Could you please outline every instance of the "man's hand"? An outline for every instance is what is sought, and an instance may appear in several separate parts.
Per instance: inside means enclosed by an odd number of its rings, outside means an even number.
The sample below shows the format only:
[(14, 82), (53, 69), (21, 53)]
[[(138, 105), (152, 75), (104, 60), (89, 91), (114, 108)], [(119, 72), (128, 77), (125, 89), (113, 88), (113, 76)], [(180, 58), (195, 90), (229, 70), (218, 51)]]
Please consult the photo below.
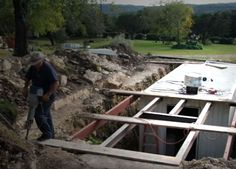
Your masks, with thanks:
[(22, 91), (23, 96), (26, 97), (28, 96), (28, 87), (24, 87)]
[(42, 96), (42, 101), (44, 102), (48, 102), (49, 100), (49, 95), (47, 93)]

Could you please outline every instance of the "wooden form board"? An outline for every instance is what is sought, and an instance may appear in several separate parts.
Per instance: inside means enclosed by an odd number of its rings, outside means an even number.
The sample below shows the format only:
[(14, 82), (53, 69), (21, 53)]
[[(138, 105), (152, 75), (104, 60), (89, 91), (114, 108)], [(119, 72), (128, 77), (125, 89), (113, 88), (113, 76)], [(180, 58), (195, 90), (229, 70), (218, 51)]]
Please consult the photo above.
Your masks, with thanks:
[(40, 144), (48, 146), (56, 147), (75, 152), (75, 151), (85, 153), (90, 153), (94, 154), (107, 155), (121, 158), (125, 159), (134, 160), (145, 162), (160, 163), (165, 164), (174, 165), (178, 166), (181, 162), (177, 161), (175, 157), (168, 157), (170, 156), (152, 154), (141, 152), (132, 151), (119, 149), (105, 147), (98, 145), (91, 145), (84, 143), (80, 143), (76, 142), (76, 143), (66, 141), (51, 139), (38, 143)]
[(125, 123), (134, 124), (149, 125), (166, 127), (173, 128), (184, 129), (200, 131), (215, 132), (232, 134), (236, 135), (236, 128), (223, 127), (210, 125), (206, 125), (195, 123), (189, 123), (175, 122), (159, 120), (153, 120), (140, 118), (128, 117), (124, 117), (110, 115), (92, 114), (84, 113), (86, 114), (80, 114), (79, 117), (84, 118), (88, 118), (102, 120), (113, 121)]
[[(232, 145), (234, 141), (234, 136), (231, 134), (229, 134), (227, 140), (226, 147), (225, 149), (223, 158), (227, 160), (228, 160), (229, 157), (231, 153), (232, 149)], [(236, 127), (236, 110), (234, 113), (233, 121), (232, 119), (231, 127), (234, 128)]]
[[(190, 132), (182, 145), (177, 154), (176, 157), (178, 159), (181, 161), (185, 159), (187, 156), (193, 144), (199, 133), (199, 131), (190, 131)], [(207, 102), (205, 106), (201, 112), (196, 122), (196, 125), (200, 125), (204, 123), (209, 113), (209, 110), (212, 104), (211, 102)]]
[[(124, 136), (136, 126), (135, 124), (125, 124), (121, 127), (109, 137), (100, 145), (104, 146), (109, 147), (114, 147)], [(143, 113), (143, 112), (147, 111), (151, 111), (153, 106), (158, 103), (161, 99), (158, 97), (155, 98), (135, 115), (132, 117), (140, 117)], [(171, 115), (177, 115), (183, 108), (187, 100), (181, 99), (171, 111)]]
[(184, 107), (186, 102), (188, 102), (184, 99), (181, 99), (169, 113), (169, 115), (177, 115), (181, 112)]
[(190, 116), (178, 115), (171, 115), (163, 113), (154, 112), (144, 111), (144, 112), (141, 117), (142, 118), (148, 119), (161, 120), (169, 121), (184, 122), (191, 123), (196, 122), (197, 118), (197, 117)]
[[(113, 147), (121, 140), (122, 140), (125, 135), (133, 129), (136, 125), (137, 124), (125, 124), (121, 127), (114, 133), (104, 141), (101, 145), (102, 146), (109, 147)], [(133, 116), (136, 117), (140, 117), (143, 113), (145, 111), (152, 109), (153, 106), (161, 100), (161, 99), (157, 97), (158, 98), (155, 98), (148, 104), (135, 115)]]
[[(82, 140), (86, 138), (97, 129), (103, 126), (108, 122), (104, 121), (97, 121), (97, 120), (92, 122), (83, 128), (78, 132), (74, 133), (68, 140), (72, 140), (77, 138)], [(118, 115), (120, 114), (138, 98), (138, 97), (133, 96), (131, 95), (125, 99), (117, 105), (105, 113), (105, 114), (114, 115)]]
[(208, 97), (200, 95), (186, 95), (182, 94), (168, 93), (155, 92), (137, 91), (129, 91), (125, 90), (111, 89), (113, 90), (109, 90), (109, 92), (121, 95), (129, 95), (144, 96), (161, 97), (173, 98), (193, 100), (204, 101), (228, 103), (231, 106), (236, 106), (236, 101), (234, 101), (227, 99), (222, 99), (215, 97), (214, 97), (211, 95), (208, 96)]

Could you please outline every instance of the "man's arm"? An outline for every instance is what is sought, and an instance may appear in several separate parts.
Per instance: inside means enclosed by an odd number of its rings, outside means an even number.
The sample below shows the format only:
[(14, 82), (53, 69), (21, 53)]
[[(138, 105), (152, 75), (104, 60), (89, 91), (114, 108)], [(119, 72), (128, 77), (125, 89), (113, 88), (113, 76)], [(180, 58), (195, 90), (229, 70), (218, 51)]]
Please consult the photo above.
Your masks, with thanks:
[(49, 90), (43, 95), (42, 100), (46, 102), (50, 99), (49, 98), (53, 92), (54, 93), (56, 91), (59, 85), (59, 82), (58, 81), (54, 81), (50, 86)]
[(49, 90), (47, 91), (45, 95), (49, 96), (48, 97), (57, 90), (58, 86), (59, 86), (59, 82), (58, 81), (54, 81), (50, 86)]
[(25, 83), (22, 93), (24, 97), (27, 97), (28, 93), (28, 88), (30, 84), (31, 80), (30, 80), (26, 78), (25, 81)]

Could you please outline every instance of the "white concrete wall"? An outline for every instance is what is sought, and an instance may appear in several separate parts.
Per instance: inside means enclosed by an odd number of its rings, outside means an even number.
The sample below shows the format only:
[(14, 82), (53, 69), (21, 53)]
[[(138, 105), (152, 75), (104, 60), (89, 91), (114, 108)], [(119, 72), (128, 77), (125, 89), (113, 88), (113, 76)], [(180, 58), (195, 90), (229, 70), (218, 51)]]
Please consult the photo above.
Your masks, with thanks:
[[(196, 158), (209, 157), (223, 157), (223, 153), (225, 148), (227, 138), (227, 134), (223, 134), (206, 132), (200, 132), (200, 133), (197, 139)], [(228, 126), (229, 120), (229, 108), (228, 104), (222, 103), (214, 103), (210, 110), (210, 112), (205, 124), (221, 126)], [(164, 98), (160, 103), (156, 105), (153, 111), (158, 112), (167, 113), (167, 106), (174, 106), (178, 103), (179, 99)], [(202, 101), (200, 101), (188, 100), (185, 106), (185, 107), (198, 109), (200, 113), (203, 108), (204, 107), (206, 102)], [(159, 137), (160, 137), (164, 140), (166, 140), (166, 128), (162, 127), (159, 127), (158, 131)], [(161, 143), (160, 142), (159, 147), (160, 145), (158, 154), (165, 154), (166, 152), (166, 147), (170, 145), (168, 145)], [(144, 97), (140, 100), (140, 108), (141, 108), (147, 104), (151, 99), (152, 98)], [(152, 152), (153, 150), (153, 146), (147, 147), (146, 145), (146, 151), (148, 152)], [(150, 142), (154, 142), (151, 140), (150, 138)]]

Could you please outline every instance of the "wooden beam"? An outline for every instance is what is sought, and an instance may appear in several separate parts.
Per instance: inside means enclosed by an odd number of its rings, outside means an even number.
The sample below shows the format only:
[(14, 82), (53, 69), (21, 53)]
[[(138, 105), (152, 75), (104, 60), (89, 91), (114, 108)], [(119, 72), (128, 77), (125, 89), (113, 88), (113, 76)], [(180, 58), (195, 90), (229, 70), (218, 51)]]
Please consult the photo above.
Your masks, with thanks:
[[(102, 146), (109, 147), (113, 147), (121, 140), (122, 140), (125, 135), (133, 129), (136, 125), (137, 124), (125, 124), (121, 127), (109, 137), (100, 145)], [(135, 115), (132, 117), (140, 117), (143, 113), (145, 111), (152, 109), (155, 105), (155, 104), (161, 100), (161, 99), (157, 97), (158, 98), (155, 98)]]
[(182, 110), (183, 109), (186, 102), (186, 100), (185, 99), (181, 99), (176, 105), (169, 113), (171, 115), (178, 115)]
[[(234, 141), (234, 138), (232, 134), (229, 134), (227, 140), (226, 147), (225, 149), (223, 158), (226, 160), (228, 160), (231, 154), (232, 150), (232, 145)], [(236, 110), (234, 113), (234, 116), (232, 120), (231, 127), (234, 128), (236, 127)]]
[(236, 105), (236, 101), (234, 101), (227, 99), (222, 99), (215, 97), (212, 96), (214, 95), (209, 95), (208, 97), (204, 97), (203, 95), (196, 94), (198, 95), (191, 95), (175, 93), (170, 93), (158, 92), (136, 91), (129, 91), (125, 90), (111, 89), (113, 90), (108, 90), (109, 92), (114, 93), (118, 95), (127, 95), (144, 96), (161, 97), (172, 98), (185, 99), (194, 100), (203, 101), (216, 102), (227, 103), (231, 106)]
[[(190, 132), (182, 145), (178, 152), (176, 156), (176, 158), (180, 160), (180, 161), (185, 160), (185, 159), (187, 156), (189, 152), (190, 151), (193, 144), (199, 133), (199, 131), (190, 131)], [(205, 121), (209, 113), (209, 110), (212, 104), (211, 102), (207, 102), (200, 114), (197, 120), (195, 125), (200, 126), (208, 126), (206, 125), (202, 125)], [(227, 130), (230, 128), (226, 129)]]
[(164, 113), (153, 112), (145, 111), (144, 110), (143, 116), (142, 114), (141, 118), (151, 119), (158, 120), (175, 121), (178, 122), (182, 122), (191, 123), (196, 122), (197, 118), (197, 117), (190, 116), (178, 115), (172, 115)]
[(94, 114), (90, 114), (87, 113), (83, 114), (79, 114), (78, 116), (82, 118), (89, 118), (103, 120), (120, 122), (125, 123), (133, 124), (150, 125), (166, 127), (173, 128), (181, 129), (185, 129), (201, 131), (213, 132), (226, 133), (236, 134), (236, 128), (225, 127), (209, 125), (205, 125), (196, 123), (191, 123), (175, 122), (160, 120), (154, 120), (139, 118), (119, 116), (108, 115)]
[[(86, 138), (93, 132), (97, 129), (105, 125), (108, 122), (102, 121), (97, 121), (97, 120), (92, 122), (83, 128), (79, 131), (75, 133), (71, 136), (70, 136), (68, 140), (79, 139), (84, 140)], [(120, 114), (135, 101), (138, 97), (132, 96), (132, 95), (128, 97), (121, 102), (105, 113), (105, 114), (110, 115), (118, 115)]]
[(51, 139), (41, 142), (37, 142), (40, 144), (48, 146), (57, 147), (61, 148), (66, 150), (76, 152), (74, 151), (85, 153), (90, 153), (95, 154), (106, 155), (120, 158), (125, 159), (138, 161), (147, 162), (158, 163), (165, 164), (174, 165), (178, 166), (180, 163), (175, 159), (177, 158), (163, 155), (159, 155), (147, 153), (133, 151), (117, 149), (113, 148), (104, 147), (97, 145), (91, 145), (84, 143), (80, 143), (76, 142), (76, 143), (66, 141)]
[(204, 62), (198, 62), (194, 61), (196, 62), (192, 61), (173, 61), (167, 60), (169, 61), (165, 60), (167, 61), (161, 60), (157, 61), (145, 61), (145, 63), (160, 64), (175, 64), (179, 65), (184, 63), (187, 64), (201, 64)]

